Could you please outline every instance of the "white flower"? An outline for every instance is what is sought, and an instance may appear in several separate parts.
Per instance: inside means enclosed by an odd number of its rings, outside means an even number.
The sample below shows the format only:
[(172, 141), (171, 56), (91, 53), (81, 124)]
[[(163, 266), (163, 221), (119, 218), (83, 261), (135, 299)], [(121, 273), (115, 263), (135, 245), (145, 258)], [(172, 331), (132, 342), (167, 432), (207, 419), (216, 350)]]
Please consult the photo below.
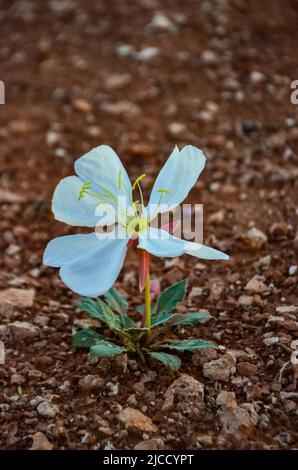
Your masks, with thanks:
[[(180, 151), (176, 146), (155, 181), (147, 207), (144, 207), (141, 190), (140, 195), (141, 212), (133, 200), (133, 187), (119, 158), (110, 147), (103, 145), (93, 149), (75, 162), (75, 171), (78, 176), (71, 176), (64, 179), (58, 184), (53, 196), (52, 209), (56, 219), (74, 226), (95, 227), (99, 225), (114, 225), (112, 232), (107, 236), (100, 235), (96, 232), (58, 237), (49, 242), (44, 253), (44, 265), (60, 268), (60, 275), (65, 284), (78, 294), (95, 297), (104, 293), (112, 287), (121, 269), (127, 252), (129, 240), (135, 239), (138, 248), (159, 257), (176, 257), (185, 253), (202, 259), (229, 259), (226, 254), (204, 245), (186, 241), (171, 235), (161, 229), (155, 228), (149, 225), (157, 214), (176, 207), (184, 200), (196, 182), (207, 161), (202, 151), (190, 145), (186, 146)], [(140, 178), (134, 183), (134, 187), (139, 187)]]

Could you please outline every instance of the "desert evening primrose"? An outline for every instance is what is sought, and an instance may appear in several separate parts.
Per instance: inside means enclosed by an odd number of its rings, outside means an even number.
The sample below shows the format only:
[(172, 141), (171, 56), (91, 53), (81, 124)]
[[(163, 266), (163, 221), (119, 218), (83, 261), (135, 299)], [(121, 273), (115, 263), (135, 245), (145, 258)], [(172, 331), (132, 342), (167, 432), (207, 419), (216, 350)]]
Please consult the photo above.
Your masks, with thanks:
[[(53, 195), (52, 209), (56, 219), (72, 226), (98, 227), (107, 226), (112, 227), (109, 233), (97, 230), (88, 234), (78, 234), (59, 237), (49, 242), (45, 251), (43, 261), (45, 265), (60, 268), (61, 279), (71, 290), (83, 296), (96, 297), (106, 293), (114, 284), (122, 267), (129, 246), (135, 246), (139, 249), (140, 269), (140, 290), (145, 286), (146, 307), (145, 311), (146, 327), (151, 330), (150, 298), (149, 254), (159, 257), (175, 257), (185, 254), (204, 259), (217, 260), (226, 260), (229, 256), (217, 250), (204, 245), (180, 239), (159, 228), (153, 227), (152, 221), (159, 214), (173, 209), (181, 203), (195, 184), (205, 165), (205, 155), (197, 148), (188, 144), (181, 150), (176, 146), (160, 172), (153, 186), (148, 205), (145, 205), (141, 188), (141, 180), (145, 175), (140, 176), (132, 185), (126, 171), (117, 155), (109, 146), (102, 145), (93, 149), (76, 161), (74, 168), (77, 176), (66, 177), (58, 185)], [(133, 196), (138, 192), (137, 201)]]

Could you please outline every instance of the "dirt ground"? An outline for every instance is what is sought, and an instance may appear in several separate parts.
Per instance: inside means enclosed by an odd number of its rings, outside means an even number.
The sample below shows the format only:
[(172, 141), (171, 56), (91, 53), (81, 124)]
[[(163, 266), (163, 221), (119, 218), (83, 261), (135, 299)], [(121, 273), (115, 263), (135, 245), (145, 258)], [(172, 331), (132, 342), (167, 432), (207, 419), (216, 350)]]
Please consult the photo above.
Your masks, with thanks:
[[(291, 104), (291, 81), (298, 78), (297, 54), (298, 34), (298, 2), (294, 0), (188, 0), (30, 1), (0, 0), (0, 79), (6, 84), (6, 104), (0, 106), (0, 337), (5, 353), (0, 370), (0, 449), (132, 449), (136, 448), (175, 449), (284, 449), (297, 447), (297, 333), (298, 297), (297, 292), (298, 140), (298, 105)], [(154, 361), (142, 367), (134, 359), (90, 360), (86, 352), (72, 350), (72, 335), (88, 318), (75, 307), (76, 296), (59, 280), (57, 270), (43, 267), (41, 259), (45, 244), (55, 236), (82, 231), (55, 221), (49, 207), (53, 190), (62, 177), (73, 174), (73, 161), (93, 147), (104, 143), (112, 146), (120, 156), (132, 179), (145, 172), (145, 194), (174, 145), (192, 144), (204, 149), (209, 162), (188, 202), (204, 203), (204, 242), (231, 255), (229, 262), (204, 262), (186, 256), (171, 262), (151, 257), (151, 276), (159, 279), (163, 288), (188, 276), (189, 294), (184, 309), (208, 309), (214, 318), (200, 327), (177, 331), (178, 337), (197, 336), (215, 341), (220, 347), (217, 353), (181, 354), (182, 366), (178, 373), (170, 373)], [(117, 283), (133, 307), (143, 301), (137, 289), (137, 254), (132, 248)], [(127, 407), (140, 411), (147, 425), (127, 423), (118, 416)], [(164, 406), (165, 392), (173, 382), (175, 399), (171, 406)], [(98, 386), (83, 386), (82, 378), (90, 375), (100, 378)], [(204, 398), (197, 396), (198, 381), (204, 386)]]

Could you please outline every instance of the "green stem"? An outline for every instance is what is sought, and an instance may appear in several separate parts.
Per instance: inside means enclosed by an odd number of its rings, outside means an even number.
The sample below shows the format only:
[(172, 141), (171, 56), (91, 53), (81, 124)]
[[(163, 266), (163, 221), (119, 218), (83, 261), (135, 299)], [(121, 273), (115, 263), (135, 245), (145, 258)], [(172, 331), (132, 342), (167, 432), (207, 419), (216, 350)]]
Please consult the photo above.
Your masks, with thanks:
[(149, 270), (146, 278), (145, 289), (145, 299), (146, 319), (146, 328), (148, 329), (148, 333), (150, 334), (151, 326), (151, 304), (150, 285), (150, 275)]

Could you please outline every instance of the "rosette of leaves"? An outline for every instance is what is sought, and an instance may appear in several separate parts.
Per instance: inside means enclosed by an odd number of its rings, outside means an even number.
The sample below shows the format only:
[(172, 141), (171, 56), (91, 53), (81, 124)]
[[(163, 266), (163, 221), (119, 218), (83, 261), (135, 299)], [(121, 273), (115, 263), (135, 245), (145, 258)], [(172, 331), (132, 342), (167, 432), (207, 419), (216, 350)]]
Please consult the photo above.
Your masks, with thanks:
[[(203, 349), (217, 348), (214, 343), (200, 339), (175, 340), (167, 341), (162, 336), (172, 328), (179, 326), (187, 327), (207, 321), (210, 317), (209, 311), (203, 310), (181, 314), (175, 312), (176, 305), (184, 300), (187, 286), (187, 280), (182, 280), (164, 290), (159, 296), (152, 310), (152, 322), (150, 335), (147, 328), (140, 327), (141, 321), (133, 320), (128, 314), (128, 305), (126, 299), (115, 288), (111, 288), (105, 295), (97, 299), (83, 298), (79, 301), (79, 308), (98, 322), (98, 327), (94, 328), (82, 329), (73, 336), (73, 347), (78, 348), (87, 348), (92, 356), (105, 357), (111, 357), (125, 353), (137, 355), (143, 363), (150, 357), (160, 362), (170, 369), (177, 370), (181, 364), (180, 358), (173, 353)], [(138, 313), (134, 315), (142, 314), (145, 307), (141, 305), (135, 309)]]

